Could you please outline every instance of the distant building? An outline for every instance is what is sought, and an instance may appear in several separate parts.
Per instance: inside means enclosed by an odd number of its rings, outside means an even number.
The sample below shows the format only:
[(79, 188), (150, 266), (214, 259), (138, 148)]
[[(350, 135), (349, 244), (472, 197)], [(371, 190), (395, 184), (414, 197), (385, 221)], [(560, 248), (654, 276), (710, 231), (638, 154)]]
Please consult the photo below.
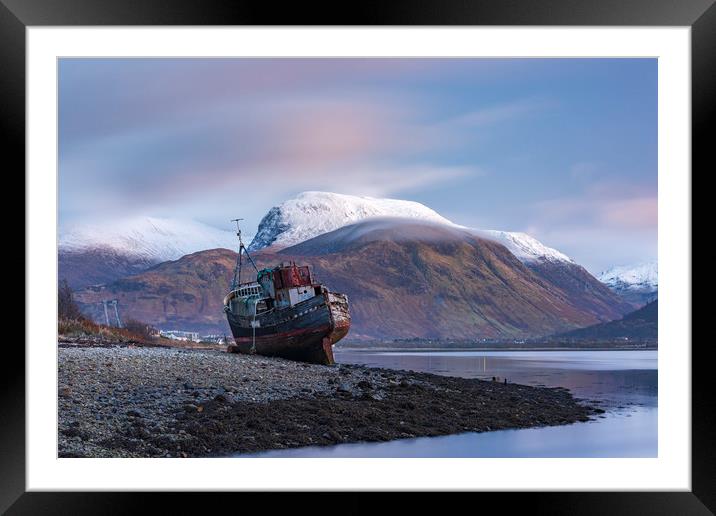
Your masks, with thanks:
[(213, 334), (208, 334), (210, 335), (205, 335), (200, 337), (200, 342), (205, 342), (217, 344), (221, 345), (226, 344), (225, 339), (225, 335)]
[(200, 338), (198, 332), (192, 332), (177, 330), (160, 330), (160, 335), (166, 338), (183, 341), (188, 341), (199, 342)]

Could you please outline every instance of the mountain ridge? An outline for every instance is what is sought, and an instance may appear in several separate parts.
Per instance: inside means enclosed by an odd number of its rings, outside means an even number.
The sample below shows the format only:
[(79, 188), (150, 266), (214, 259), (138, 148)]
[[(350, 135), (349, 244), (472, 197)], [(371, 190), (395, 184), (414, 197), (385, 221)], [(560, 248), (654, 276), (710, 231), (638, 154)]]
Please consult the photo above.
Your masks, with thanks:
[(628, 265), (616, 266), (604, 271), (596, 276), (598, 279), (621, 297), (631, 303), (636, 308), (643, 306), (657, 298), (658, 294), (658, 261), (652, 261)]
[[(617, 308), (558, 286), (521, 262), (504, 246), (492, 240), (480, 238), (462, 229), (424, 221), (385, 219), (366, 221), (342, 228), (279, 251), (267, 249), (252, 254), (259, 268), (289, 261), (311, 265), (316, 277), (331, 289), (348, 294), (353, 320), (351, 335), (355, 338), (434, 338), (519, 338), (550, 334), (622, 316)], [(175, 261), (165, 262), (139, 274), (118, 280), (103, 287), (85, 289), (75, 296), (85, 311), (101, 318), (101, 300), (118, 299), (123, 316), (143, 320), (167, 329), (185, 329), (191, 324), (193, 328), (216, 332), (225, 331), (226, 325), (221, 303), (232, 275), (236, 253), (224, 248), (190, 254)]]
[(604, 340), (637, 339), (656, 340), (658, 336), (658, 300), (654, 300), (634, 311), (627, 314), (621, 319), (574, 330), (557, 335), (555, 337), (576, 340)]
[(236, 246), (236, 237), (233, 232), (221, 230), (192, 220), (187, 220), (138, 216), (123, 218), (106, 223), (76, 224), (62, 228), (58, 237), (58, 271), (60, 280), (67, 280), (73, 290), (91, 285), (108, 283), (126, 276), (138, 273), (154, 265), (179, 258), (197, 251), (215, 248), (232, 248)]
[(325, 192), (308, 191), (298, 194), (295, 198), (289, 199), (271, 208), (261, 221), (256, 235), (249, 246), (249, 251), (256, 251), (267, 248), (278, 250), (296, 245), (315, 237), (365, 220), (391, 218), (401, 218), (435, 223), (471, 232), (479, 237), (497, 241), (506, 247), (523, 262), (550, 261), (574, 263), (572, 259), (557, 250), (547, 246), (525, 233), (494, 230), (484, 230), (456, 224), (425, 205), (414, 201), (355, 196)]
[(269, 247), (277, 249), (292, 246), (319, 235), (368, 218), (387, 217), (398, 217), (437, 222), (452, 225), (450, 221), (428, 207), (414, 201), (355, 196), (329, 192), (307, 191), (283, 202), (277, 206), (272, 207), (259, 224), (257, 232), (249, 247), (250, 252)]
[(193, 220), (162, 218), (146, 216), (135, 216), (102, 223), (69, 225), (59, 232), (59, 252), (76, 253), (89, 250), (104, 250), (132, 256), (150, 261), (161, 262), (176, 259), (196, 251), (217, 248), (230, 248), (236, 246), (236, 237), (232, 231), (222, 230)]
[[(60, 264), (60, 275), (71, 279), (71, 283), (83, 286), (119, 278), (129, 272), (137, 272), (144, 266), (177, 259), (193, 252), (216, 248), (236, 249), (236, 238), (233, 231), (223, 230), (196, 221), (145, 216), (134, 216), (111, 221), (69, 225), (62, 228), (58, 235)], [(495, 240), (504, 245), (523, 262), (546, 261), (573, 262), (569, 257), (524, 233), (470, 228), (456, 224), (425, 205), (414, 201), (353, 196), (328, 192), (308, 191), (271, 208), (262, 219), (249, 247), (252, 252), (269, 247), (277, 250), (297, 244), (314, 237), (354, 223), (375, 218), (396, 217), (442, 224), (446, 226), (470, 231), (480, 237)], [(88, 281), (82, 281), (83, 270), (93, 271)]]

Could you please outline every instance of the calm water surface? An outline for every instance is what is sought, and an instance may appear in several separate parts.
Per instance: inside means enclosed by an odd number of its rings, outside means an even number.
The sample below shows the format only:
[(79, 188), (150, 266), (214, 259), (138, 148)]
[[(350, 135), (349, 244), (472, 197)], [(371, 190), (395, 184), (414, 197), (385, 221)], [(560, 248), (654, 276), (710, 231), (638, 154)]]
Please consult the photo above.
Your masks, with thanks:
[(405, 439), (381, 443), (363, 443), (269, 451), (250, 456), (262, 457), (657, 457), (657, 351), (650, 351), (402, 351), (385, 352), (373, 351), (336, 350), (336, 362), (425, 372), (470, 378), (490, 379), (494, 377), (505, 378), (510, 382), (537, 386), (566, 387), (576, 396), (604, 409), (606, 413), (594, 421), (554, 427), (460, 434), (440, 437)]

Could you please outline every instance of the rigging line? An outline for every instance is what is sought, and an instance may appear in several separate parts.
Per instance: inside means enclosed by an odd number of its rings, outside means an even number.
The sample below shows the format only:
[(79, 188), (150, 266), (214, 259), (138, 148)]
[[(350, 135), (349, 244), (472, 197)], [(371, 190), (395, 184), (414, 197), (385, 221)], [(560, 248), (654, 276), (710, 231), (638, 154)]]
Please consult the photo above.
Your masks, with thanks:
[(246, 254), (246, 255), (250, 262), (258, 274), (259, 270), (251, 257), (249, 253), (247, 248), (242, 244), (242, 248), (243, 248)]
[(231, 222), (236, 222), (237, 235), (239, 242), (239, 251), (232, 281), (232, 290), (236, 289), (241, 280), (242, 258), (242, 251), (244, 247), (242, 239), (242, 233), (240, 227), (240, 222), (244, 218), (238, 218), (236, 219), (232, 219)]

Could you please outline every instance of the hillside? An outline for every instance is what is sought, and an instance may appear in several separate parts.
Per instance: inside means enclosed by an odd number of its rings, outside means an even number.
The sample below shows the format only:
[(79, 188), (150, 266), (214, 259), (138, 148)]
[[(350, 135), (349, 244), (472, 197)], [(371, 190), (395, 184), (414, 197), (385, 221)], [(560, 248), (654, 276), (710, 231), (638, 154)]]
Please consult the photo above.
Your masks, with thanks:
[(155, 260), (139, 256), (133, 256), (117, 252), (111, 249), (100, 248), (77, 251), (60, 251), (58, 255), (58, 273), (60, 281), (66, 280), (72, 289), (79, 289), (93, 285), (107, 284), (121, 278), (142, 272), (146, 270), (157, 263)]
[(260, 222), (257, 233), (249, 246), (249, 250), (254, 252), (269, 248), (274, 251), (293, 246), (326, 233), (361, 222), (382, 219), (397, 218), (442, 225), (446, 227), (474, 233), (477, 237), (496, 241), (503, 245), (523, 263), (543, 261), (573, 263), (570, 258), (557, 250), (547, 246), (525, 233), (471, 228), (454, 223), (423, 204), (414, 201), (356, 196), (326, 192), (307, 191), (302, 193), (271, 208)]
[(604, 322), (616, 319), (633, 310), (633, 306), (600, 282), (581, 266), (572, 262), (558, 262), (546, 260), (539, 260), (525, 263), (526, 267), (530, 269), (540, 281), (558, 288), (568, 303), (592, 315), (600, 322)]
[[(356, 331), (351, 334), (364, 333), (372, 337), (385, 337), (385, 328), (396, 328), (391, 336), (399, 337), (488, 338), (518, 338), (551, 333), (548, 328), (579, 326), (586, 320), (597, 322), (618, 318), (630, 308), (577, 264), (544, 260), (523, 264), (504, 246), (490, 239), (479, 238), (468, 229), (402, 219), (374, 219), (348, 226), (280, 251), (278, 255), (313, 263), (327, 284), (350, 295)], [(411, 324), (411, 330), (399, 332), (407, 324)]]
[(580, 340), (614, 340), (627, 338), (632, 339), (658, 339), (658, 301), (656, 300), (637, 310), (626, 315), (621, 319), (595, 325), (561, 334), (556, 337)]
[(58, 265), (59, 280), (66, 279), (74, 289), (110, 282), (145, 270), (154, 265), (170, 260), (174, 260), (191, 253), (202, 250), (235, 246), (236, 238), (233, 232), (219, 229), (195, 221), (141, 216), (136, 216), (109, 221), (67, 225), (61, 229), (59, 236)]
[(87, 288), (75, 293), (75, 299), (83, 312), (94, 320), (102, 321), (104, 317), (102, 300), (117, 299), (121, 318), (143, 321), (162, 329), (192, 329), (196, 331), (229, 333), (223, 312), (223, 298), (228, 290), (237, 254), (227, 249), (215, 249), (191, 254), (177, 260), (164, 262), (141, 273), (117, 280), (107, 285)]
[[(618, 298), (592, 278), (597, 287), (590, 285), (587, 278), (576, 279), (579, 295), (553, 282), (546, 272), (536, 272), (517, 259), (505, 246), (456, 227), (404, 219), (373, 219), (341, 228), (276, 252), (266, 249), (253, 255), (259, 268), (291, 260), (311, 265), (317, 278), (333, 290), (346, 293), (349, 297), (353, 322), (352, 337), (390, 338), (519, 338), (549, 334), (620, 317)], [(101, 287), (86, 289), (75, 295), (85, 312), (101, 317), (101, 299), (118, 299), (123, 316), (149, 322), (162, 328), (195, 329), (214, 332), (228, 331), (221, 305), (232, 275), (236, 254), (225, 248), (195, 253)]]
[(636, 308), (642, 307), (647, 303), (656, 299), (658, 295), (658, 263), (654, 261), (643, 263), (613, 267), (601, 273), (597, 276), (600, 281), (606, 285), (613, 291)]
[(301, 193), (297, 196), (271, 208), (260, 222), (257, 233), (249, 246), (250, 252), (270, 247), (276, 250), (295, 245), (317, 236), (366, 219), (388, 217), (397, 217), (454, 225), (450, 221), (424, 205), (413, 201), (364, 197), (326, 192), (309, 191)]

